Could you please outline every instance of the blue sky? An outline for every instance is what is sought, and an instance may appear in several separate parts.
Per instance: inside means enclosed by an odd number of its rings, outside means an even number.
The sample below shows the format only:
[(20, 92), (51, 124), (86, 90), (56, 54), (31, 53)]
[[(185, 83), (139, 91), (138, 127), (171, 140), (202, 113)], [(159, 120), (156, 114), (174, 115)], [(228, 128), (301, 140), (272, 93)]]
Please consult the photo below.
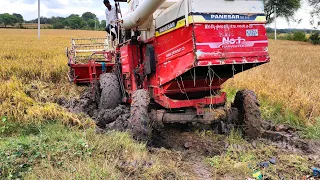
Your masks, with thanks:
[[(88, 11), (95, 13), (101, 21), (105, 18), (104, 12), (105, 8), (103, 4), (103, 0), (41, 0), (41, 16), (51, 17), (52, 16), (61, 16), (65, 17), (71, 14), (81, 14)], [(23, 15), (26, 20), (34, 19), (37, 18), (37, 0), (1, 0), (0, 13), (19, 13)], [(302, 8), (296, 13), (296, 19), (301, 19), (303, 20), (299, 23), (292, 21), (288, 23), (282, 18), (278, 18), (277, 21), (278, 28), (312, 28), (309, 22), (310, 18), (309, 13), (311, 9), (306, 2), (306, 0), (303, 0), (302, 4)], [(122, 12), (126, 12), (128, 7), (126, 3), (121, 3)], [(275, 25), (271, 24), (272, 25), (268, 25), (272, 27)], [(113, 0), (110, 0), (113, 5)]]

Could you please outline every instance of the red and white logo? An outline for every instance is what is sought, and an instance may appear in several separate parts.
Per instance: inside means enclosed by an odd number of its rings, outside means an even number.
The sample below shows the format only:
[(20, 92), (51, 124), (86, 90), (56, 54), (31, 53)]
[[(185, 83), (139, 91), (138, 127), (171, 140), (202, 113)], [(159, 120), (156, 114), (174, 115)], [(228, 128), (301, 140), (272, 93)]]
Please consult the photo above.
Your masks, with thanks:
[(246, 40), (240, 37), (236, 38), (224, 37), (222, 39), (222, 43), (217, 47), (225, 47), (232, 48), (241, 47), (245, 47), (245, 44), (244, 43)]

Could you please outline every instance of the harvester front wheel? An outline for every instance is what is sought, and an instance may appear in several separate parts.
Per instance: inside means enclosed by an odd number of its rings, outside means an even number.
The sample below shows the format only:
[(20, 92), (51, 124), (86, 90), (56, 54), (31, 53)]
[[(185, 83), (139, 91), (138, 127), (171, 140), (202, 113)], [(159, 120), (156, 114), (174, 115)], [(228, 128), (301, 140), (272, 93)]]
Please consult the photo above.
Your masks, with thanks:
[(120, 85), (117, 77), (116, 74), (112, 73), (105, 73), (100, 75), (100, 87), (101, 91), (99, 101), (100, 99), (99, 108), (102, 109), (113, 109), (117, 107), (121, 102), (121, 98)]
[(244, 135), (250, 138), (257, 138), (261, 136), (262, 132), (262, 121), (260, 109), (260, 105), (257, 98), (256, 94), (253, 91), (249, 90), (242, 90), (237, 92), (234, 102), (232, 106), (238, 110), (238, 121), (234, 123), (238, 125), (244, 125)]
[(134, 92), (132, 96), (132, 101), (130, 110), (129, 127), (132, 135), (136, 140), (143, 141), (148, 141), (151, 135), (152, 130), (150, 124), (150, 118), (148, 112), (148, 107), (150, 103), (150, 96), (148, 91), (143, 89), (139, 89)]

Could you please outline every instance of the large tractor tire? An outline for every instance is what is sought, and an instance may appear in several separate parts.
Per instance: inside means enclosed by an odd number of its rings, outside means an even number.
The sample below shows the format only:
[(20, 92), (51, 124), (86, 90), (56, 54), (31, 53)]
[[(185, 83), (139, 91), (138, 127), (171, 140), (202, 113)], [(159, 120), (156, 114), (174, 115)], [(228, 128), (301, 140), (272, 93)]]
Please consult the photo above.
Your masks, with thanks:
[(101, 91), (99, 101), (100, 101), (99, 105), (99, 109), (113, 109), (117, 107), (121, 102), (121, 97), (120, 86), (117, 76), (113, 73), (105, 73), (100, 75), (100, 87)]
[(238, 110), (238, 121), (234, 123), (241, 126), (244, 126), (244, 135), (247, 137), (252, 138), (256, 138), (261, 137), (262, 131), (262, 121), (260, 109), (260, 105), (254, 92), (250, 90), (242, 90), (237, 92), (234, 102), (232, 106)]
[(130, 110), (129, 127), (129, 128), (134, 139), (147, 142), (151, 136), (152, 131), (151, 127), (150, 122), (151, 121), (148, 113), (148, 107), (150, 103), (150, 96), (148, 91), (143, 89), (141, 89), (135, 91), (132, 96), (132, 101)]

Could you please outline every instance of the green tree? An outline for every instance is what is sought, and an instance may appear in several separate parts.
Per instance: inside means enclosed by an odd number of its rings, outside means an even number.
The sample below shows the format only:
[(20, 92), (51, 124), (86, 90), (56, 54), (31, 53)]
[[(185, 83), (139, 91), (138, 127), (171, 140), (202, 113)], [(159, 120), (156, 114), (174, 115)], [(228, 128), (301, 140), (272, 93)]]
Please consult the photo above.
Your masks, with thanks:
[(320, 17), (320, 0), (308, 0), (310, 5), (311, 5), (312, 8), (313, 6), (313, 10), (311, 12), (311, 18), (310, 23), (316, 26), (320, 26), (320, 20), (319, 22), (315, 22), (315, 17)]
[(96, 19), (96, 15), (90, 12), (86, 12), (82, 14), (82, 19), (87, 22), (91, 19)]
[(63, 29), (65, 27), (63, 23), (60, 21), (56, 21), (58, 22), (54, 22), (52, 25), (53, 29)]
[(89, 28), (94, 29), (96, 24), (96, 21), (94, 19), (90, 19), (87, 21), (88, 27), (91, 27)]
[(0, 20), (3, 25), (4, 23), (5, 28), (7, 25), (13, 25), (18, 22), (18, 21), (17, 17), (14, 16), (7, 13), (3, 14), (1, 14), (0, 17), (1, 20)]
[(106, 20), (102, 20), (100, 26), (101, 28), (105, 28), (106, 26)]
[(319, 32), (315, 32), (310, 36), (309, 40), (313, 43), (311, 44), (316, 44), (314, 45), (319, 44), (320, 44), (320, 33)]
[(274, 14), (275, 10), (274, 7), (276, 4), (277, 10), (277, 17), (283, 17), (287, 19), (288, 20), (293, 17), (293, 16), (297, 10), (301, 7), (301, 0), (264, 0), (265, 10), (266, 17), (267, 19), (267, 23), (271, 23), (273, 22), (275, 18)]
[(3, 18), (3, 14), (0, 14), (0, 25), (4, 24), (3, 23), (3, 19), (1, 18)]
[(85, 26), (85, 22), (79, 15), (75, 15), (73, 14), (71, 15), (67, 18), (68, 24), (71, 29), (80, 29), (84, 27)]
[(294, 33), (293, 38), (294, 41), (306, 41), (307, 40), (305, 32), (301, 31), (298, 31)]
[(16, 17), (17, 17), (18, 21), (18, 23), (23, 23), (24, 21), (24, 19), (22, 15), (21, 14), (13, 13), (12, 15)]

